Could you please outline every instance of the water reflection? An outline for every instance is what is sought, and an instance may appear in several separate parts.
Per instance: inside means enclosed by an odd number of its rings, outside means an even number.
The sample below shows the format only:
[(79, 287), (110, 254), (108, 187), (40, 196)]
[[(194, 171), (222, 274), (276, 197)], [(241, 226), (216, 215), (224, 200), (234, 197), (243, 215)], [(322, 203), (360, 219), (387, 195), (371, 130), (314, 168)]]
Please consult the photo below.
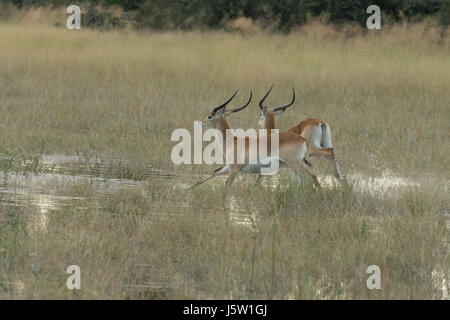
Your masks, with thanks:
[[(95, 206), (99, 206), (99, 203), (90, 203), (87, 198), (70, 196), (61, 193), (58, 186), (84, 184), (91, 186), (97, 191), (110, 194), (123, 189), (134, 189), (139, 190), (147, 198), (148, 187), (152, 185), (154, 179), (161, 181), (166, 181), (174, 192), (186, 192), (191, 184), (202, 178), (197, 175), (188, 175), (180, 176), (173, 173), (152, 168), (143, 169), (141, 176), (148, 178), (140, 180), (118, 178), (122, 173), (113, 170), (121, 170), (120, 167), (115, 169), (104, 163), (96, 160), (88, 161), (77, 156), (47, 155), (42, 158), (43, 173), (30, 173), (24, 174), (0, 173), (0, 187), (1, 205), (35, 207), (36, 215), (33, 219), (37, 230), (45, 231), (50, 212), (67, 208), (75, 208)], [(409, 187), (419, 187), (419, 183), (395, 175), (389, 171), (383, 171), (381, 176), (375, 177), (366, 176), (361, 174), (351, 174), (346, 177), (352, 183), (355, 192), (367, 192), (375, 196), (394, 195), (391, 191)], [(246, 209), (237, 198), (230, 195), (227, 199), (226, 207), (230, 214), (230, 220), (239, 225), (254, 226), (258, 218), (256, 210)], [(280, 185), (280, 175), (265, 176), (257, 182), (265, 189), (274, 190)], [(339, 188), (341, 184), (334, 176), (318, 176), (319, 180), (324, 188)], [(226, 176), (218, 176), (204, 183), (213, 189), (223, 186), (226, 180)], [(170, 208), (171, 214), (181, 214), (184, 209), (189, 207), (189, 198), (176, 203), (174, 208)], [(250, 176), (241, 174), (236, 183)]]
[(237, 225), (239, 225), (252, 228), (256, 228), (257, 222), (257, 214), (256, 210), (246, 211), (235, 196), (230, 195), (227, 200), (227, 208), (229, 212), (229, 217), (230, 221), (231, 221)]
[[(24, 174), (4, 173), (0, 172), (0, 206), (15, 207), (25, 206), (35, 208), (31, 212), (27, 225), (30, 232), (46, 233), (51, 216), (66, 209), (75, 210), (85, 210), (92, 207), (101, 208), (102, 204), (87, 197), (78, 197), (67, 195), (60, 186), (86, 185), (91, 186), (96, 192), (108, 194), (111, 198), (117, 190), (137, 190), (148, 200), (150, 187), (157, 179), (164, 182), (169, 189), (178, 194), (188, 194), (187, 189), (202, 177), (198, 175), (176, 175), (170, 172), (149, 168), (143, 171), (141, 176), (145, 179), (138, 180), (118, 178), (122, 173), (116, 172), (110, 166), (103, 163), (82, 161), (77, 156), (43, 156), (44, 173), (30, 173)], [(392, 191), (413, 187), (419, 187), (424, 185), (396, 175), (389, 171), (384, 171), (379, 177), (372, 177), (361, 174), (351, 174), (346, 177), (353, 185), (355, 192), (367, 192), (374, 196), (393, 196), (397, 193)], [(258, 224), (258, 213), (256, 209), (248, 208), (239, 197), (229, 194), (225, 207), (229, 213), (229, 219), (236, 225), (255, 230)], [(185, 197), (184, 200), (168, 204), (163, 208), (154, 208), (154, 217), (163, 219), (173, 215), (181, 214), (190, 207), (189, 197)], [(433, 275), (433, 284), (441, 289), (445, 298), (449, 299), (447, 276), (441, 271), (434, 270)], [(259, 182), (264, 189), (274, 190), (280, 186), (280, 175), (261, 178)], [(319, 180), (324, 188), (339, 188), (341, 183), (332, 176), (318, 176)], [(220, 176), (204, 183), (213, 189), (217, 189), (225, 184), (226, 176)], [(369, 220), (369, 225), (373, 227), (370, 231), (376, 232), (376, 224)], [(241, 175), (235, 183), (241, 183), (245, 176)], [(14, 285), (18, 291), (22, 291), (20, 283)], [(147, 286), (154, 289), (155, 285), (149, 282)], [(446, 182), (445, 189), (450, 184)], [(149, 207), (153, 208), (150, 202)]]

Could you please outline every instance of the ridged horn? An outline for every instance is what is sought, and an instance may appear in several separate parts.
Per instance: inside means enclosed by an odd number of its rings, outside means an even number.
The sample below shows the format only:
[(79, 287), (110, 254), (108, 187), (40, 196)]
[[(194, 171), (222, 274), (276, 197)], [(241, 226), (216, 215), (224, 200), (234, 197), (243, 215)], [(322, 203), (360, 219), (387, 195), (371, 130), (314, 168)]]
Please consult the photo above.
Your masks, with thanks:
[(246, 108), (249, 104), (252, 98), (252, 92), (250, 89), (250, 96), (248, 101), (243, 106), (230, 110), (231, 113), (238, 112)]
[(293, 98), (292, 96), (292, 101), (290, 103), (277, 107), (272, 108), (272, 111), (277, 112), (275, 111), (279, 111), (285, 109), (289, 107), (294, 103), (295, 99), (295, 92), (294, 88), (292, 88)]
[(264, 108), (263, 103), (271, 91), (273, 87), (273, 83), (272, 86), (270, 88), (261, 100), (260, 99), (259, 105), (260, 109), (263, 109)]
[(222, 104), (212, 109), (211, 114), (214, 114), (221, 109), (225, 107), (226, 107), (227, 104), (234, 98), (237, 93), (238, 93), (239, 89), (237, 89), (235, 93), (226, 101)]

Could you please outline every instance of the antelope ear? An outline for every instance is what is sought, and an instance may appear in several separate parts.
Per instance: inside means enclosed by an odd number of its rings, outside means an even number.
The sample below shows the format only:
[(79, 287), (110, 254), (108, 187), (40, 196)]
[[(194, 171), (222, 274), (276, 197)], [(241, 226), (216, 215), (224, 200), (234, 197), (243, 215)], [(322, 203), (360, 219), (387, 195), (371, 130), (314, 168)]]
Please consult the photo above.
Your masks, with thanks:
[(217, 119), (221, 118), (225, 113), (225, 116), (228, 112), (229, 114), (229, 112), (225, 106), (224, 108), (222, 108), (218, 113), (217, 111), (216, 117)]
[(280, 110), (273, 113), (275, 113), (275, 117), (276, 119), (282, 115), (286, 109), (282, 109)]
[(234, 113), (234, 111), (232, 110), (225, 110), (223, 116), (226, 117), (227, 117)]
[(267, 113), (268, 111), (266, 107), (265, 107), (261, 109), (260, 116), (265, 117), (267, 116)]

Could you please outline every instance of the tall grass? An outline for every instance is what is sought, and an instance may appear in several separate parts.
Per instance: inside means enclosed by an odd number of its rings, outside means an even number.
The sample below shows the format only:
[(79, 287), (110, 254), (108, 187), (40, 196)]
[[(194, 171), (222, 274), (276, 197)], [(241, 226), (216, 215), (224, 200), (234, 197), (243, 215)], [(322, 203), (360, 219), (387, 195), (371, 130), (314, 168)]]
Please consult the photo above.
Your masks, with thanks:
[[(450, 80), (449, 41), (439, 42), (439, 30), (431, 25), (424, 24), (407, 27), (396, 26), (380, 32), (372, 32), (349, 38), (327, 27), (313, 24), (287, 36), (261, 33), (249, 36), (216, 32), (166, 33), (99, 32), (90, 30), (72, 31), (61, 28), (21, 24), (2, 24), (0, 28), (1, 47), (0, 88), (1, 146), (24, 153), (86, 153), (126, 159), (138, 165), (172, 169), (170, 135), (175, 128), (193, 128), (193, 121), (204, 118), (211, 108), (225, 99), (239, 86), (242, 92), (235, 103), (243, 102), (249, 89), (254, 89), (255, 101), (248, 108), (230, 119), (233, 127), (256, 127), (258, 114), (256, 101), (272, 83), (276, 84), (268, 103), (278, 104), (288, 100), (291, 85), (297, 89), (297, 101), (278, 122), (280, 129), (287, 129), (305, 118), (314, 116), (325, 120), (331, 125), (336, 152), (346, 168), (374, 174), (387, 168), (411, 176), (430, 174), (448, 176), (449, 170), (445, 145), (449, 145), (449, 126)], [(184, 171), (198, 168), (177, 168)]]
[[(443, 297), (442, 279), (448, 279), (448, 254), (445, 212), (448, 208), (448, 200), (442, 191), (436, 192), (412, 190), (384, 199), (352, 192), (351, 186), (317, 193), (309, 184), (301, 184), (283, 175), (282, 183), (274, 190), (239, 183), (229, 194), (244, 213), (256, 212), (254, 223), (237, 224), (230, 214), (230, 202), (222, 197), (223, 190), (202, 186), (192, 193), (174, 192), (170, 186), (154, 182), (148, 185), (147, 193), (122, 190), (108, 196), (82, 185), (65, 189), (66, 194), (89, 196), (92, 202), (102, 204), (101, 208), (75, 207), (47, 214), (48, 218), (44, 228), (38, 219), (42, 214), (33, 207), (0, 206), (0, 298), (65, 299), (75, 298), (90, 299), (102, 298), (125, 299), (147, 298), (284, 299), (439, 299)], [(72, 263), (81, 267), (82, 290), (69, 291), (65, 286), (66, 268)], [(366, 286), (368, 265), (378, 265), (381, 270), (381, 290), (369, 290)], [(191, 205), (180, 211), (180, 206), (186, 203)]]
[[(235, 104), (245, 100), (251, 88), (258, 99), (272, 83), (276, 84), (268, 103), (279, 104), (289, 99), (291, 85), (297, 89), (297, 101), (277, 123), (284, 130), (309, 117), (321, 117), (331, 125), (336, 154), (346, 170), (375, 176), (387, 169), (409, 177), (436, 176), (447, 182), (450, 174), (448, 158), (450, 101), (450, 44), (433, 25), (396, 26), (350, 37), (326, 26), (312, 24), (288, 35), (257, 33), (251, 35), (214, 32), (175, 32), (153, 33), (74, 31), (38, 24), (0, 24), (0, 152), (19, 156), (1, 163), (12, 172), (40, 154), (63, 153), (123, 161), (134, 178), (149, 166), (181, 172), (206, 172), (212, 169), (208, 165), (175, 167), (170, 160), (171, 134), (175, 128), (192, 128), (194, 121), (205, 117), (212, 107), (225, 100), (238, 87), (242, 88)], [(223, 186), (203, 185), (192, 191), (181, 191), (163, 179), (147, 179), (144, 190), (125, 189), (113, 191), (94, 187), (92, 182), (45, 185), (57, 194), (82, 198), (77, 204), (46, 213), (29, 204), (18, 206), (0, 204), (0, 298), (117, 298), (183, 298), (354, 299), (443, 298), (441, 280), (448, 277), (448, 197), (446, 187), (438, 184), (428, 188), (414, 188), (384, 196), (355, 192), (350, 182), (322, 193), (281, 173), (281, 181), (274, 189), (240, 180), (235, 183), (225, 198)], [(258, 108), (255, 102), (230, 120), (233, 127), (257, 127)], [(67, 290), (65, 268), (72, 263), (81, 266), (82, 290)], [(367, 267), (374, 264), (381, 267), (381, 290), (366, 289)], [(233, 214), (237, 207), (251, 222), (239, 224)], [(317, 161), (315, 170), (331, 170)]]

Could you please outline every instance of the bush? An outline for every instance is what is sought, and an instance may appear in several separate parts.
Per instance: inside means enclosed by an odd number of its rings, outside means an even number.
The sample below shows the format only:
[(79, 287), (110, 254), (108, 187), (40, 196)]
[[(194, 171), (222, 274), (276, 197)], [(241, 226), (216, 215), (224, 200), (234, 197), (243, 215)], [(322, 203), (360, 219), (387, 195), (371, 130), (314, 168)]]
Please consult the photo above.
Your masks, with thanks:
[[(121, 26), (125, 17), (138, 28), (168, 29), (225, 28), (230, 22), (242, 17), (257, 22), (262, 26), (275, 26), (278, 30), (287, 31), (306, 22), (308, 14), (313, 17), (324, 16), (329, 17), (329, 21), (337, 24), (346, 23), (358, 23), (364, 26), (368, 15), (365, 11), (369, 5), (375, 4), (380, 6), (383, 16), (395, 21), (405, 20), (414, 22), (422, 20), (426, 16), (440, 12), (440, 22), (445, 25), (450, 22), (450, 0), (399, 0), (395, 1), (377, 0), (280, 0), (138, 0), (102, 0), (98, 1), (87, 1), (81, 2), (80, 6), (84, 9), (88, 8), (88, 25), (96, 27), (114, 27)], [(21, 9), (31, 5), (37, 6), (42, 5), (65, 6), (71, 5), (70, 1), (58, 0), (45, 1), (37, 0), (3, 0), (4, 3), (12, 3)], [(120, 7), (127, 15), (118, 16), (111, 13), (109, 8)]]
[(86, 6), (82, 6), (83, 10), (83, 24), (88, 27), (92, 27), (101, 29), (105, 29), (120, 28), (124, 27), (127, 21), (127, 17), (124, 13), (123, 10), (118, 7), (105, 7), (97, 5), (90, 4)]
[(444, 0), (444, 2), (442, 5), (440, 12), (439, 20), (441, 24), (445, 26), (450, 25), (450, 0)]

